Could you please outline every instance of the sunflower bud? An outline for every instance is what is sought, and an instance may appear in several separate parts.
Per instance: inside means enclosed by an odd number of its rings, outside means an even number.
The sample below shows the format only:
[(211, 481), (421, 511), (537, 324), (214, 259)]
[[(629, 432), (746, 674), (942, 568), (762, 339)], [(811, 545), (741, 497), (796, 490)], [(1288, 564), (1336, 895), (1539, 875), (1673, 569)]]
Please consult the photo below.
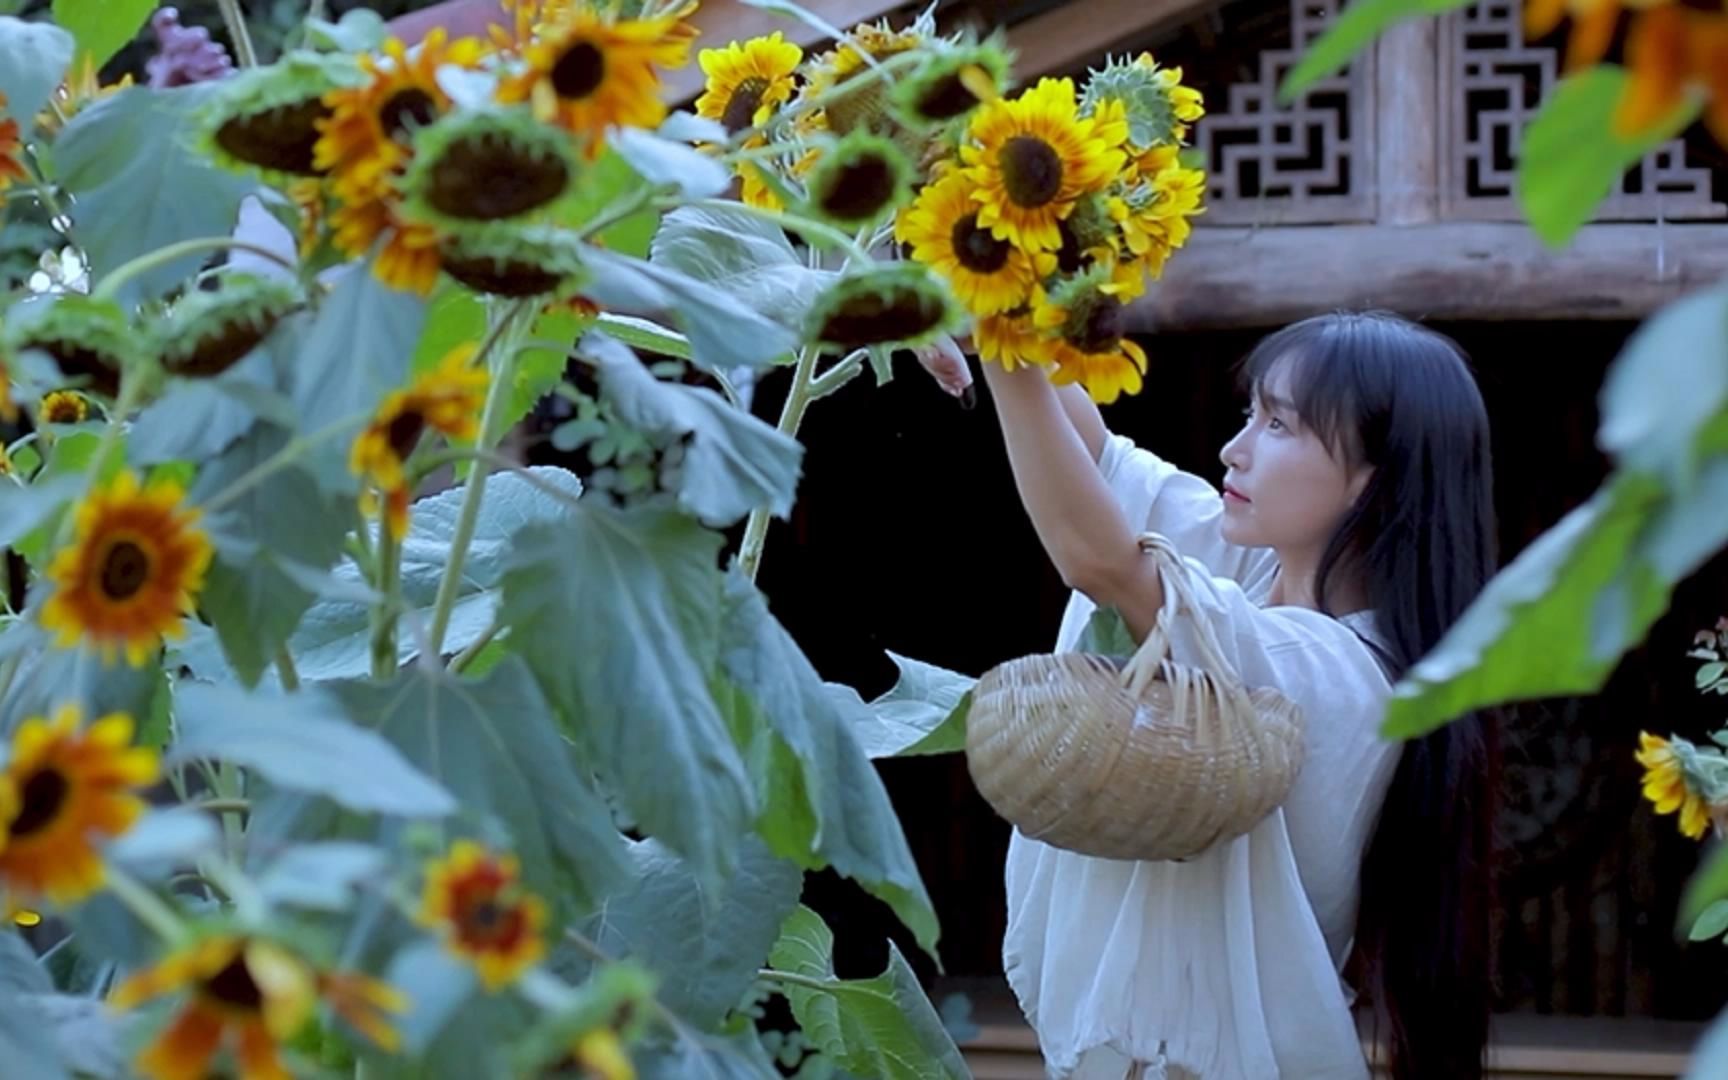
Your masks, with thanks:
[(1205, 115), (1199, 91), (1182, 85), (1180, 68), (1160, 68), (1147, 53), (1134, 60), (1110, 59), (1102, 69), (1091, 71), (1081, 102), (1083, 115), (1093, 115), (1106, 101), (1120, 101), (1126, 112), (1130, 143), (1137, 147), (1151, 147), (1181, 142), (1186, 136), (1190, 125)]
[(809, 209), (814, 215), (848, 228), (874, 223), (888, 211), (904, 202), (908, 195), (911, 168), (905, 156), (892, 141), (864, 132), (854, 132), (823, 154), (807, 181)]
[(567, 233), (544, 227), (516, 227), (504, 223), (462, 227), (444, 234), (440, 242), (440, 260), (445, 271), (458, 281), (477, 292), (510, 297), (530, 297), (555, 292), (581, 272), (580, 244)]
[(302, 306), (305, 300), (296, 285), (286, 281), (237, 275), (226, 278), (219, 290), (195, 292), (179, 303), (158, 329), (162, 366), (172, 374), (193, 378), (210, 377), (223, 373), (261, 344), (281, 320)]
[(843, 278), (823, 294), (811, 308), (807, 330), (811, 340), (844, 351), (881, 345), (912, 345), (926, 341), (953, 325), (956, 309), (940, 280), (916, 264), (898, 263), (878, 266)]
[(402, 183), (411, 200), (408, 210), (417, 216), (434, 220), (491, 221), (515, 218), (553, 203), (569, 190), (578, 168), (566, 132), (536, 122), (523, 111), (492, 111), (453, 113), (416, 134), (414, 161)]
[(237, 171), (260, 171), (266, 175), (317, 176), (323, 172), (314, 165), (314, 149), (320, 137), (320, 127), (333, 113), (324, 99), (328, 91), (364, 82), (363, 74), (352, 56), (297, 52), (268, 67), (249, 69), (229, 79), (203, 112), (202, 123), (214, 158)]

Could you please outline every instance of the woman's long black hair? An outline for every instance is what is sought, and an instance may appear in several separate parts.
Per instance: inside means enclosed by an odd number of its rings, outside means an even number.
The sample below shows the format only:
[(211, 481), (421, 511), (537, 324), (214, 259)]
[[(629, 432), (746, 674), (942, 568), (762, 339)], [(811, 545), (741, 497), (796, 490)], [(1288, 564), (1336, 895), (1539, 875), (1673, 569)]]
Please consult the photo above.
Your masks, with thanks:
[[(1320, 562), (1315, 589), (1321, 611), (1342, 579), (1363, 584), (1395, 680), (1438, 643), (1494, 573), (1497, 560), (1487, 412), (1463, 351), (1450, 338), (1390, 314), (1322, 315), (1292, 325), (1263, 340), (1243, 363), (1243, 380), (1253, 391), (1276, 366), (1290, 364), (1288, 392), (1302, 420), (1344, 461), (1374, 467), (1372, 478), (1333, 536)], [(1404, 745), (1364, 861), (1352, 968), (1370, 1002), (1394, 1080), (1477, 1080), (1482, 1074), (1493, 988), (1490, 949), (1492, 821), (1499, 756), (1490, 718), (1474, 713)]]

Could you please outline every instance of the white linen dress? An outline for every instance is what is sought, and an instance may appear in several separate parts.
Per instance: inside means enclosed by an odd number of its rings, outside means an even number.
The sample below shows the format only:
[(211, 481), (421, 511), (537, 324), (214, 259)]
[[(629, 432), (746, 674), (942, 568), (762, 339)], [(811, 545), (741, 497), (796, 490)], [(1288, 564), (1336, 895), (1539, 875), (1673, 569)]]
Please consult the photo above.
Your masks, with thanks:
[[(1306, 719), (1306, 761), (1288, 801), (1249, 833), (1181, 863), (1104, 860), (1056, 848), (1013, 834), (1006, 867), (1008, 916), (1003, 958), (1008, 979), (1039, 1039), (1049, 1076), (1066, 1080), (1365, 1080), (1368, 1074), (1341, 974), (1350, 946), (1357, 905), (1359, 865), (1397, 760), (1398, 747), (1376, 734), (1392, 688), (1361, 634), (1379, 643), (1367, 612), (1335, 619), (1297, 607), (1264, 607), (1277, 567), (1271, 551), (1233, 546), (1221, 537), (1222, 498), (1211, 485), (1112, 435), (1098, 465), (1130, 522), (1167, 537), (1187, 559), (1205, 615), (1246, 684), (1276, 687), (1300, 705)], [(1074, 593), (1060, 628), (1057, 650), (1071, 650), (1095, 608), (1085, 596)], [(1174, 655), (1184, 661), (1189, 646), (1178, 633)]]

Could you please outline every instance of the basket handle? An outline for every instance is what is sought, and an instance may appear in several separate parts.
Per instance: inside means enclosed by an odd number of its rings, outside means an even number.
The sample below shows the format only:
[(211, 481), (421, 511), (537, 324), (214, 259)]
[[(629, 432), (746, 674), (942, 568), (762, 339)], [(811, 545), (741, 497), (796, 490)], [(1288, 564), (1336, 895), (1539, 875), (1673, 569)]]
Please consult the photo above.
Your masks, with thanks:
[(1164, 603), (1143, 643), (1122, 671), (1122, 681), (1130, 693), (1139, 694), (1158, 676), (1169, 653), (1171, 632), (1175, 620), (1184, 609), (1192, 613), (1201, 667), (1232, 686), (1240, 682), (1234, 668), (1226, 658), (1209, 621), (1199, 616), (1199, 605), (1195, 598), (1189, 572), (1180, 554), (1166, 537), (1148, 532), (1138, 538), (1139, 549), (1157, 564), (1164, 590)]

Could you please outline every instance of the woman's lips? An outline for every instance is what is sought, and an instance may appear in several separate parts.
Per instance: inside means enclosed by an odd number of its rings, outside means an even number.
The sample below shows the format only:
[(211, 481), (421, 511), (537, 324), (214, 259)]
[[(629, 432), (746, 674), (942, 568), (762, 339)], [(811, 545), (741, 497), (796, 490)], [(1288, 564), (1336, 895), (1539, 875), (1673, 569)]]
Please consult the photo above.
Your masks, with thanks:
[(1225, 485), (1223, 489), (1223, 495), (1226, 500), (1235, 500), (1245, 504), (1250, 503), (1251, 500), (1235, 488), (1229, 485)]

